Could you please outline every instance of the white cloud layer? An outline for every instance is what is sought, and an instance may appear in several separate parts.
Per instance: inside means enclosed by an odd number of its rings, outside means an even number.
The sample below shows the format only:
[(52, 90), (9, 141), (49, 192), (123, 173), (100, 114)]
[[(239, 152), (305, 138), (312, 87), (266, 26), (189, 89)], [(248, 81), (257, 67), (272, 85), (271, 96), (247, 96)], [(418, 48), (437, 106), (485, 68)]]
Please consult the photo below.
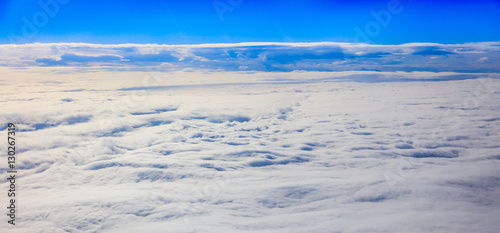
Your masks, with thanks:
[[(18, 127), (19, 204), (17, 225), (11, 228), (3, 221), (1, 227), (11, 232), (368, 232), (494, 232), (499, 228), (500, 204), (499, 136), (500, 132), (500, 79), (493, 74), (463, 73), (346, 71), (342, 72), (305, 72), (215, 71), (219, 60), (234, 60), (238, 65), (245, 64), (252, 70), (252, 64), (273, 60), (272, 64), (286, 66), (288, 54), (297, 61), (292, 67), (310, 62), (292, 56), (298, 53), (315, 61), (353, 53), (365, 61), (397, 56), (415, 59), (458, 59), (461, 55), (474, 62), (486, 56), (494, 65), (497, 48), (490, 44), (450, 45), (412, 45), (386, 46), (317, 44), (320, 48), (333, 47), (320, 53), (310, 45), (265, 45), (259, 49), (257, 45), (216, 45), (186, 46), (130, 45), (39, 44), (16, 46), (1, 46), (2, 62), (10, 67), (1, 67), (0, 124), (4, 137), (7, 122), (14, 122)], [(153, 65), (169, 63), (158, 70), (143, 73), (141, 64)], [(126, 72), (113, 71), (113, 66), (124, 67), (123, 63), (130, 64)], [(7, 164), (2, 162), (0, 173), (5, 174)], [(1, 194), (0, 203), (7, 203), (7, 195)], [(335, 59), (351, 63), (358, 58)], [(1, 179), (2, 189), (7, 187), (6, 179)], [(6, 144), (1, 143), (0, 150), (7, 151)], [(467, 48), (453, 52), (459, 46)]]

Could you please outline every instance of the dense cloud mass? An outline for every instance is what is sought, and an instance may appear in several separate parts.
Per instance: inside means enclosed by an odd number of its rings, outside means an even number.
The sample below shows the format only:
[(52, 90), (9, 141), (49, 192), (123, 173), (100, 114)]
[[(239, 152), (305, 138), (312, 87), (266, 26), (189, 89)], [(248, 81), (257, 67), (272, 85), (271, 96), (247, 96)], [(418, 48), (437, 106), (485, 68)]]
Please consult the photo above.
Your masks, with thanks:
[[(16, 226), (9, 226), (4, 220), (0, 228), (13, 232), (369, 232), (497, 232), (500, 213), (500, 151), (500, 77), (497, 73), (499, 45), (492, 43), (453, 45), (421, 44), (392, 45), (310, 44), (269, 44), (193, 45), (189, 46), (58, 44), (0, 45), (0, 86), (0, 128), (5, 139), (9, 121), (17, 125), (18, 213)], [(7, 174), (6, 157), (3, 158), (0, 174)], [(9, 181), (2, 177), (1, 185), (5, 191)], [(0, 203), (8, 203), (8, 196), (2, 193)], [(7, 143), (0, 143), (0, 151), (7, 151)]]
[(250, 43), (228, 44), (180, 45), (141, 45), (133, 44), (109, 45), (70, 43), (11, 45), (0, 45), (0, 65), (7, 66), (77, 66), (86, 67), (93, 66), (138, 69), (144, 69), (161, 66), (171, 69), (183, 69), (187, 68), (202, 69), (219, 69), (231, 71), (239, 70), (256, 71), (292, 71), (296, 70), (317, 71), (347, 71), (358, 70), (381, 71), (423, 71), (440, 72), (447, 71), (470, 72), (499, 72), (500, 62), (500, 43), (492, 42), (449, 45), (426, 43), (419, 43), (396, 45), (380, 45), (337, 43), (323, 42), (325, 43)]

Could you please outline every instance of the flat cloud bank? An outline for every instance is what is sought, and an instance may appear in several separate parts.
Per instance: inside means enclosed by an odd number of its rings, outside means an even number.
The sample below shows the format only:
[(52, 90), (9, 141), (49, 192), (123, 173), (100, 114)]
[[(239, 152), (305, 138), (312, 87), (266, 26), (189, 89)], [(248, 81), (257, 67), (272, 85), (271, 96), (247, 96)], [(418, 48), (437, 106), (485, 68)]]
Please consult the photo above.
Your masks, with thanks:
[(140, 44), (110, 44), (60, 43), (5, 45), (0, 45), (0, 66), (23, 67), (43, 66), (48, 67), (98, 67), (112, 71), (145, 71), (153, 69), (167, 71), (187, 69), (206, 69), (232, 71), (292, 71), (296, 70), (315, 71), (397, 71), (411, 72), (415, 71), (477, 73), (500, 73), (500, 42), (489, 42), (458, 44), (413, 43), (397, 45), (381, 45), (323, 42), (317, 43), (247, 43), (225, 44), (174, 45)]

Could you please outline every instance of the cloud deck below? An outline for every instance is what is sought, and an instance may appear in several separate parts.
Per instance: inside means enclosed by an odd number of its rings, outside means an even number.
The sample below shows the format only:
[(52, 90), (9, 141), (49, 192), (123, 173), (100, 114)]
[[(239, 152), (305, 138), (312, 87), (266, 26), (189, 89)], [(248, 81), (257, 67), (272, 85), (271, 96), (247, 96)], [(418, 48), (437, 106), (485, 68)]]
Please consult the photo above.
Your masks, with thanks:
[[(500, 81), (495, 78), (437, 80), (438, 73), (393, 73), (384, 75), (380, 82), (370, 83), (353, 80), (341, 73), (303, 72), (280, 73), (187, 71), (170, 73), (93, 71), (81, 72), (70, 69), (44, 67), (4, 72), (10, 77), (20, 76), (18, 80), (2, 77), (0, 123), (15, 122), (18, 127), (18, 151), (19, 187), (18, 224), (12, 232), (38, 232), (39, 228), (54, 232), (233, 232), (238, 231), (271, 232), (402, 232), (420, 231), (447, 232), (493, 232), (498, 226), (500, 183), (498, 141), (500, 126)], [(390, 78), (407, 81), (388, 82)], [(419, 81), (412, 80), (417, 74)]]

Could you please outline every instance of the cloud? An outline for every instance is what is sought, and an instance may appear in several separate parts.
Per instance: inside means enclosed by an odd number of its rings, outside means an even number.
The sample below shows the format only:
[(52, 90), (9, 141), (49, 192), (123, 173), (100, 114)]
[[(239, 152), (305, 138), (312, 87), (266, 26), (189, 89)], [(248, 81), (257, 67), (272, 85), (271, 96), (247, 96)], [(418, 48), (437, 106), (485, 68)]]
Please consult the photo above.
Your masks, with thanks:
[(116, 61), (120, 61), (122, 57), (118, 55), (91, 55), (93, 56), (87, 55), (81, 55), (66, 53), (61, 56), (61, 60), (67, 62), (77, 62), (81, 63), (94, 62), (99, 62)]
[(97, 63), (101, 63), (121, 61), (122, 57), (118, 55), (82, 55), (66, 53), (57, 58), (36, 58), (34, 62), (49, 66), (59, 66), (71, 64), (76, 64)]
[[(137, 70), (145, 70), (157, 67), (166, 70), (199, 69), (206, 69), (234, 71), (243, 68), (248, 71), (292, 71), (296, 70), (315, 71), (338, 71), (361, 70), (396, 71), (471, 72), (500, 72), (500, 48), (496, 42), (472, 43), (452, 45), (424, 43), (414, 43), (398, 45), (378, 45), (323, 42), (319, 43), (247, 43), (225, 44), (179, 45), (131, 44), (102, 45), (98, 44), (66, 43), (11, 45), (0, 45), (0, 60), (4, 66), (28, 67), (33, 66), (87, 66), (91, 64), (93, 68)], [(428, 57), (437, 58), (429, 61)], [(167, 66), (161, 66), (165, 63), (171, 64)], [(483, 57), (489, 58), (484, 61)]]
[(480, 58), (477, 62), (480, 64), (487, 64), (491, 63), (491, 62), (488, 57), (484, 57)]
[(66, 63), (60, 61), (60, 59), (54, 58), (37, 58), (36, 57), (35, 62), (42, 65), (51, 66), (67, 65), (66, 64)]
[[(496, 232), (500, 189), (498, 125), (500, 79), (458, 79), (456, 73), (347, 71), (343, 72), (238, 72), (210, 70), (175, 71), (162, 73), (101, 71), (82, 74), (79, 67), (37, 67), (23, 69), (0, 67), (4, 77), (17, 77), (2, 83), (7, 101), (1, 101), (0, 130), (6, 132), (8, 122), (16, 123), (17, 174), (22, 175), (21, 198), (15, 200), (22, 208), (22, 223), (11, 228), (20, 232), (110, 232), (161, 232), (167, 229), (173, 232), (238, 232), (243, 230), (258, 232), (332, 232), (332, 225), (339, 232), (427, 232), (452, 232), (457, 229), (472, 229), (478, 232)], [(7, 143), (1, 143), (0, 150), (7, 151)], [(384, 83), (371, 84), (370, 80)], [(4, 165), (0, 171), (7, 173)]]

